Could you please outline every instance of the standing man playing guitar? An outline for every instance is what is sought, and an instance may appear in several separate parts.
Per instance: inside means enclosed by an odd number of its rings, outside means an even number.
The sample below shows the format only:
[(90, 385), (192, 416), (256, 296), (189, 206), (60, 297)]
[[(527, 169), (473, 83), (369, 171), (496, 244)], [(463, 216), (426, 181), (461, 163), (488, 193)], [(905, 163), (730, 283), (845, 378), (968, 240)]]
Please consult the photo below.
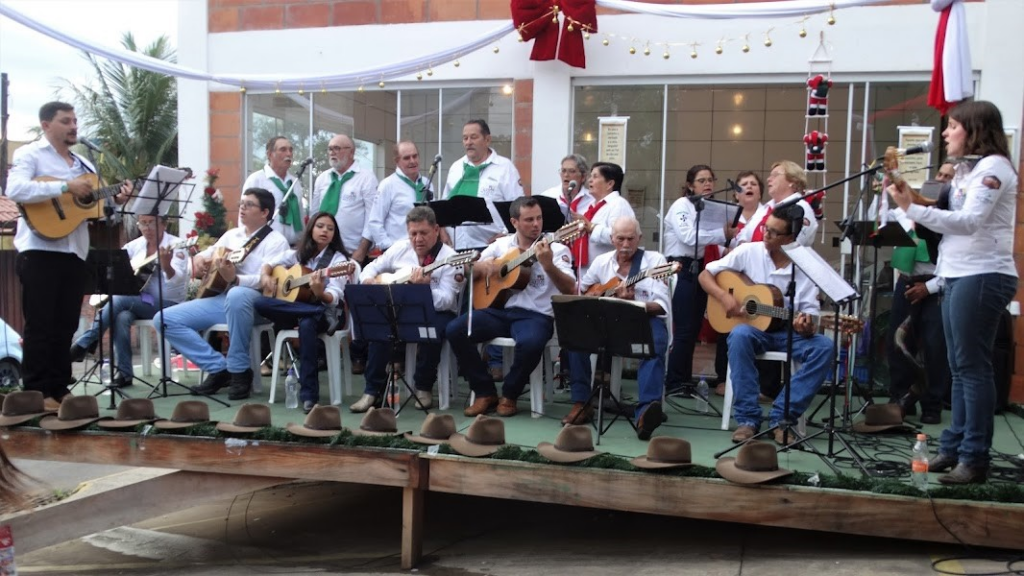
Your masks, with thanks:
[[(27, 390), (38, 390), (44, 394), (46, 410), (56, 410), (61, 399), (69, 393), (68, 386), (71, 380), (71, 364), (68, 345), (77, 327), (84, 287), (88, 275), (85, 263), (90, 241), (85, 219), (65, 237), (55, 238), (40, 235), (23, 217), (19, 223), (14, 241), (18, 254), (16, 268), (22, 287), (22, 305), (24, 320), (23, 386)], [(38, 111), (44, 138), (16, 150), (10, 172), (7, 196), (20, 204), (54, 203), (65, 194), (73, 195), (77, 203), (87, 204), (96, 200), (90, 178), (97, 172), (89, 162), (71, 152), (70, 147), (77, 143), (77, 118), (72, 105), (61, 102), (48, 102)], [(114, 200), (123, 205), (132, 189), (132, 184), (125, 181)], [(33, 181), (39, 177), (49, 177), (50, 182)], [(97, 208), (95, 218), (103, 215)]]
[[(652, 330), (655, 356), (641, 362), (638, 371), (639, 400), (636, 406), (637, 433), (640, 440), (648, 440), (653, 432), (662, 422), (661, 400), (665, 381), (665, 362), (668, 340), (666, 316), (670, 306), (670, 297), (667, 284), (663, 280), (648, 278), (629, 286), (621, 281), (615, 291), (615, 297), (644, 303), (649, 316)], [(593, 260), (581, 282), (582, 290), (614, 280), (623, 280), (667, 263), (666, 258), (657, 252), (638, 250), (643, 235), (639, 223), (633, 216), (618, 217), (612, 224), (611, 239), (615, 250), (599, 255)], [(570, 352), (571, 374), (571, 397), (574, 404), (568, 415), (562, 420), (562, 424), (582, 424), (590, 421), (594, 406), (584, 405), (591, 393), (590, 353)]]
[[(556, 294), (575, 294), (575, 281), (572, 272), (569, 249), (561, 244), (550, 244), (541, 237), (543, 225), (541, 207), (535, 198), (523, 196), (513, 201), (510, 207), (511, 221), (517, 232), (513, 235), (499, 238), (482, 252), (480, 263), (473, 268), (474, 279), (498, 276), (501, 267), (495, 260), (514, 250), (523, 251), (535, 248), (536, 262), (520, 272), (531, 276), (526, 288), (511, 295), (504, 307), (482, 309), (474, 312), (472, 336), (468, 335), (468, 315), (461, 316), (450, 323), (446, 330), (452, 348), (476, 397), (475, 402), (463, 412), (467, 416), (476, 416), (496, 409), (499, 416), (512, 416), (517, 413), (516, 402), (531, 373), (540, 361), (546, 344), (553, 334), (554, 324), (551, 297)], [(502, 394), (499, 402), (493, 379), (476, 349), (476, 343), (490, 340), (499, 337), (512, 337), (516, 343), (513, 362), (504, 380)]]
[[(114, 295), (107, 306), (103, 307), (99, 314), (100, 318), (70, 347), (71, 362), (78, 362), (95, 349), (100, 336), (100, 325), (108, 330), (114, 321), (117, 325), (114, 334), (115, 357), (117, 373), (112, 379), (112, 387), (132, 386), (133, 372), (131, 345), (131, 323), (138, 319), (151, 320), (159, 309), (185, 301), (188, 279), (188, 261), (185, 252), (170, 249), (180, 240), (175, 236), (166, 232), (166, 217), (142, 215), (136, 220), (141, 236), (131, 241), (124, 247), (133, 263), (141, 259), (158, 259), (162, 277), (163, 302), (160, 301), (161, 288), (158, 284), (158, 280), (146, 281), (138, 296)], [(137, 271), (138, 276), (155, 273), (150, 264)]]
[[(793, 205), (774, 211), (767, 219), (764, 229), (764, 241), (741, 244), (721, 259), (708, 264), (698, 279), (707, 294), (719, 301), (729, 317), (740, 316), (743, 311), (736, 297), (716, 283), (716, 274), (726, 270), (745, 274), (752, 282), (773, 285), (785, 293), (792, 276), (792, 263), (781, 247), (797, 240), (804, 217), (804, 207)], [(829, 372), (832, 358), (832, 345), (829, 339), (819, 334), (811, 316), (819, 314), (818, 288), (798, 269), (796, 273), (795, 308), (798, 315), (792, 322), (795, 333), (793, 340), (793, 361), (800, 364), (800, 368), (790, 379), (790, 421), (794, 420), (805, 411)], [(744, 442), (756, 434), (762, 419), (762, 411), (758, 402), (759, 386), (755, 357), (767, 351), (785, 351), (787, 347), (787, 330), (765, 332), (748, 324), (739, 324), (728, 334), (729, 362), (734, 390), (733, 414), (738, 426), (732, 437), (734, 443)], [(769, 417), (770, 425), (775, 426), (783, 417), (785, 395), (781, 392), (772, 405)], [(783, 431), (780, 427), (775, 433), (776, 442), (782, 443)]]
[[(425, 274), (425, 267), (455, 255), (455, 250), (442, 242), (435, 214), (430, 207), (420, 206), (412, 209), (406, 216), (407, 239), (397, 241), (385, 252), (366, 267), (359, 276), (362, 284), (389, 283), (388, 279), (379, 277), (406, 269), (411, 271), (407, 281), (414, 284), (428, 284), (431, 288), (438, 336), (443, 340), (446, 326), (455, 318), (458, 308), (458, 296), (465, 278), (460, 270), (452, 266), (445, 266)], [(349, 408), (354, 412), (364, 412), (377, 403), (385, 386), (386, 366), (393, 350), (387, 342), (370, 342), (365, 377), (365, 388), (363, 396)], [(414, 377), (416, 388), (417, 406), (432, 407), (432, 389), (436, 380), (442, 345), (438, 343), (419, 343)]]
[[(260, 274), (263, 262), (276, 260), (290, 248), (284, 236), (271, 228), (275, 204), (271, 192), (255, 187), (244, 191), (239, 207), (241, 226), (228, 230), (214, 245), (195, 256), (193, 266), (196, 277), (217, 274), (228, 287), (215, 296), (188, 301), (160, 312), (153, 319), (158, 332), (166, 325), (166, 341), (209, 375), (196, 391), (203, 394), (212, 394), (230, 384), (229, 400), (248, 399), (253, 378), (249, 353), (252, 327), (254, 322), (254, 302), (260, 295)], [(199, 332), (217, 324), (228, 323), (230, 345), (226, 359), (200, 336)], [(237, 251), (228, 257), (214, 257), (217, 248)]]

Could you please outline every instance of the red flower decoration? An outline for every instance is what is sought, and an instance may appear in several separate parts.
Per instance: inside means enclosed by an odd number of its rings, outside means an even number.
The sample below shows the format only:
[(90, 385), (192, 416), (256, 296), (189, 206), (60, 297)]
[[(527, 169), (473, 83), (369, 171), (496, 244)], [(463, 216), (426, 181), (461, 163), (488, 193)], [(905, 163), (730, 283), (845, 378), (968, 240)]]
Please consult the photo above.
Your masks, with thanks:
[(204, 188), (204, 192), (209, 196), (213, 196), (216, 192), (215, 188), (211, 186), (208, 186)]

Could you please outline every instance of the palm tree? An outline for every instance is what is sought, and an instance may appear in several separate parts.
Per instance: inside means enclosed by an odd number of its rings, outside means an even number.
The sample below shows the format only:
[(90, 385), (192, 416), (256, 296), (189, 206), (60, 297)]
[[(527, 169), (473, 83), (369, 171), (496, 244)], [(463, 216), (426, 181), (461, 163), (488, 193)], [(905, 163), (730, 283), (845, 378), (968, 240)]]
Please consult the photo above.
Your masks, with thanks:
[[(107, 152), (100, 157), (98, 169), (106, 181), (112, 182), (146, 175), (154, 165), (176, 166), (178, 129), (176, 79), (171, 76), (139, 69), (112, 61), (101, 61), (91, 54), (82, 52), (95, 71), (94, 83), (85, 86), (65, 81), (74, 96), (74, 101), (83, 132), (100, 143)], [(140, 51), (131, 32), (125, 32), (121, 41), (125, 49), (170, 62), (175, 62), (176, 55), (167, 36), (162, 36)]]

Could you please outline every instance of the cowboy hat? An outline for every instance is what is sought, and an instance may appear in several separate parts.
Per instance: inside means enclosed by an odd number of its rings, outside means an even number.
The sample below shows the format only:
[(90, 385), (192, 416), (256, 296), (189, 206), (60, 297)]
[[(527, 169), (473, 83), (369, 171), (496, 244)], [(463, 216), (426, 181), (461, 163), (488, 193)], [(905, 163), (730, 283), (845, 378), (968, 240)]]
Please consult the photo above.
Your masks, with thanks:
[(630, 462), (636, 467), (644, 469), (662, 469), (688, 467), (692, 466), (691, 447), (690, 443), (683, 439), (664, 436), (653, 437), (648, 445), (646, 455), (633, 458)]
[(404, 434), (406, 439), (416, 443), (433, 445), (442, 444), (448, 442), (450, 436), (456, 432), (456, 428), (454, 419), (452, 415), (429, 413), (422, 424), (420, 434), (415, 436), (411, 431)]
[(195, 426), (199, 424), (210, 422), (209, 406), (205, 402), (196, 400), (187, 400), (179, 402), (175, 407), (170, 419), (160, 420), (154, 423), (155, 427), (161, 429), (181, 429)]
[(40, 391), (31, 390), (25, 391), (11, 392), (4, 398), (0, 415), (0, 427), (6, 427), (20, 425), (37, 417), (55, 413), (44, 408), (44, 397)]
[(905, 431), (909, 431), (909, 426), (904, 423), (901, 410), (899, 405), (894, 403), (888, 403), (884, 404), (874, 404), (867, 406), (864, 411), (863, 418), (854, 423), (852, 427), (854, 432), (863, 433), (875, 433), (899, 428)]
[(716, 470), (722, 477), (732, 482), (740, 484), (757, 484), (766, 482), (790, 475), (792, 471), (779, 468), (776, 449), (770, 444), (752, 439), (741, 446), (735, 458), (730, 457), (720, 458), (716, 464)]
[(118, 407), (117, 414), (113, 420), (106, 420), (98, 422), (98, 426), (105, 428), (130, 428), (143, 423), (150, 423), (158, 419), (155, 413), (155, 409), (152, 400), (143, 398), (129, 398), (123, 400)]
[(335, 436), (342, 431), (340, 409), (335, 406), (324, 406), (316, 405), (306, 416), (304, 423), (300, 425), (288, 423), (285, 430), (295, 435), (306, 437), (322, 438)]
[(560, 430), (553, 444), (548, 442), (541, 442), (537, 447), (537, 451), (546, 458), (554, 462), (563, 463), (573, 463), (585, 460), (602, 453), (594, 450), (592, 435), (590, 427), (586, 425), (568, 425)]
[(42, 418), (39, 424), (44, 429), (54, 431), (70, 430), (84, 428), (102, 419), (107, 419), (111, 417), (100, 417), (97, 399), (93, 396), (85, 395), (64, 398), (56, 415), (49, 415)]
[(264, 404), (246, 403), (239, 408), (232, 423), (221, 422), (216, 425), (216, 429), (223, 432), (234, 433), (252, 433), (271, 425), (271, 415), (270, 408)]
[(449, 437), (448, 442), (454, 451), (462, 455), (474, 457), (487, 456), (493, 454), (505, 445), (505, 434), (503, 421), (482, 415), (478, 415), (468, 428), (466, 434), (454, 433)]
[(364, 416), (360, 424), (359, 428), (352, 430), (352, 434), (360, 436), (385, 436), (398, 435), (396, 415), (394, 411), (390, 408), (382, 408), (378, 409), (371, 407)]

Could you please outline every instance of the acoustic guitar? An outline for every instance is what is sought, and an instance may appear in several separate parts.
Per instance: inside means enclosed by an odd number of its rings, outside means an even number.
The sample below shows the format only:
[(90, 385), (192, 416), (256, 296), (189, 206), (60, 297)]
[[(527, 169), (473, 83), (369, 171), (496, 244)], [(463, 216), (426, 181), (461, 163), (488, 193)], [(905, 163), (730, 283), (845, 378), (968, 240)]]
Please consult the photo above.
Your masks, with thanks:
[(591, 286), (586, 290), (585, 295), (591, 296), (610, 297), (614, 295), (619, 286), (624, 284), (628, 288), (646, 279), (653, 279), (658, 280), (669, 277), (677, 273), (681, 267), (680, 262), (674, 262), (652, 267), (638, 273), (623, 280), (617, 277), (614, 278), (605, 283)]
[[(81, 199), (68, 192), (64, 192), (58, 197), (33, 203), (19, 204), (19, 209), (29, 227), (41, 237), (51, 240), (61, 239), (69, 235), (85, 220), (102, 218), (104, 214), (103, 208), (105, 199), (119, 194), (122, 183), (104, 187), (100, 187), (97, 174), (84, 174), (83, 177), (89, 181), (93, 188), (91, 196), (86, 199)], [(46, 182), (63, 181), (62, 179), (44, 176), (32, 179), (37, 182)]]
[[(423, 273), (428, 274), (439, 268), (446, 266), (453, 266), (460, 267), (478, 260), (480, 256), (480, 252), (475, 250), (470, 250), (454, 254), (444, 259), (423, 267)], [(404, 284), (410, 282), (414, 268), (412, 267), (407, 267), (392, 273), (382, 273), (375, 278), (375, 283), (380, 284)]]
[[(134, 273), (138, 281), (140, 294), (149, 283), (156, 268), (153, 264), (157, 259), (159, 255), (159, 250), (151, 255), (140, 254), (130, 261)], [(192, 247), (196, 244), (198, 239), (195, 237), (191, 237), (167, 246), (167, 250), (173, 251)], [(111, 297), (106, 294), (93, 294), (89, 300), (89, 304), (94, 307), (102, 307)]]
[(228, 282), (220, 272), (219, 268), (215, 265), (218, 260), (226, 260), (236, 265), (242, 261), (247, 254), (244, 249), (240, 249), (232, 251), (225, 247), (218, 247), (214, 250), (212, 262), (206, 275), (203, 279), (197, 291), (197, 298), (205, 298), (215, 296), (222, 293), (228, 289)]
[[(271, 275), (277, 283), (275, 290), (262, 292), (266, 296), (289, 302), (315, 302), (315, 296), (309, 286), (315, 271), (296, 263), (292, 267), (277, 266), (273, 269)], [(345, 262), (336, 266), (325, 268), (326, 277), (333, 278), (352, 273), (355, 269), (355, 262)]]
[[(475, 280), (473, 287), (473, 305), (476, 310), (491, 307), (503, 307), (508, 298), (516, 291), (525, 289), (530, 280), (530, 273), (522, 273), (522, 267), (535, 258), (536, 246), (523, 251), (515, 247), (494, 262), (500, 266), (496, 275)], [(586, 226), (584, 220), (567, 224), (552, 234), (544, 236), (549, 242), (567, 243), (585, 234)]]
[[(707, 317), (712, 327), (719, 333), (727, 333), (740, 324), (746, 324), (766, 332), (780, 330), (786, 327), (786, 322), (790, 319), (789, 309), (785, 307), (782, 291), (774, 285), (754, 283), (741, 273), (725, 270), (715, 276), (717, 284), (735, 297), (743, 311), (740, 316), (727, 317), (726, 310), (716, 298), (708, 298)], [(840, 315), (837, 327), (835, 315), (809, 316), (824, 328), (831, 329), (847, 334), (857, 332), (863, 329), (863, 321), (858, 318), (846, 315)]]
[[(896, 147), (890, 146), (887, 149), (883, 158), (883, 167), (886, 176), (892, 184), (901, 187), (904, 182), (899, 169), (899, 162), (902, 155)], [(935, 206), (938, 199), (932, 199), (921, 195), (918, 190), (908, 186), (911, 192), (913, 203), (925, 206)]]

